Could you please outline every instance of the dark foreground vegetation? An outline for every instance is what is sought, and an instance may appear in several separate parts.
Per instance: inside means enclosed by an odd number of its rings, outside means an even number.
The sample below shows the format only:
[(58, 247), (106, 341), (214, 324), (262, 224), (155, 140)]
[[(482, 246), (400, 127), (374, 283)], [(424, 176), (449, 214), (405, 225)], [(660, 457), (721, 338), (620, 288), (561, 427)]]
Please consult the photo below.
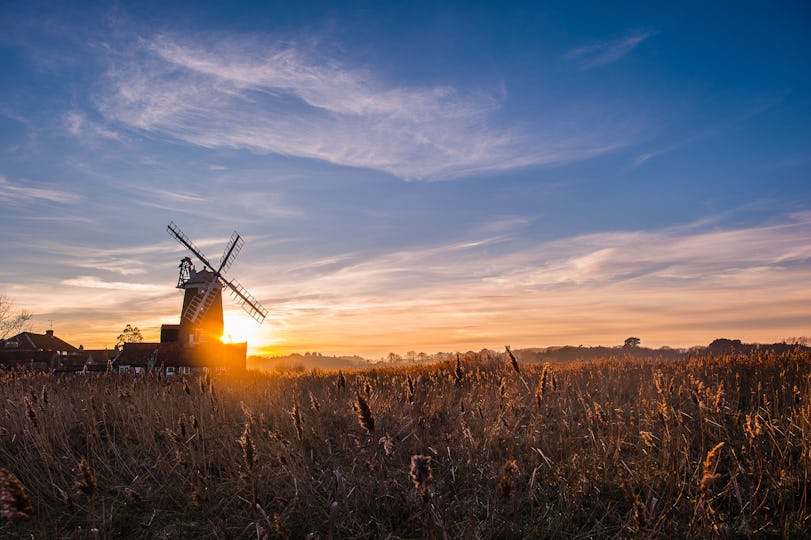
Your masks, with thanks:
[(519, 364), (506, 355), (470, 356), (440, 365), (350, 372), (169, 378), (142, 376), (56, 377), (46, 374), (6, 373), (0, 382), (0, 537), (37, 538), (412, 538), (811, 537), (808, 501), (811, 464), (811, 355), (800, 352), (697, 357), (679, 361), (621, 358), (561, 365)]

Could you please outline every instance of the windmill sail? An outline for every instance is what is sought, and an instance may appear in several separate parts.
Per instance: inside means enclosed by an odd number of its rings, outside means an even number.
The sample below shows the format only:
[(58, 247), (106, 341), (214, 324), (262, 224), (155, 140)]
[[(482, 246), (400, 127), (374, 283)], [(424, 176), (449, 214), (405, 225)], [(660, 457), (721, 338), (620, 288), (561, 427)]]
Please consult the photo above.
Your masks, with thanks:
[(237, 303), (254, 319), (261, 324), (268, 314), (268, 310), (261, 305), (244, 287), (235, 280), (228, 280), (222, 279), (226, 286), (230, 289), (230, 293)]
[(234, 231), (220, 259), (220, 268), (219, 273), (225, 273), (231, 266), (234, 260), (242, 248), (244, 242), (238, 233)]
[(177, 226), (174, 222), (170, 222), (167, 228), (170, 233), (181, 243), (195, 255), (205, 266), (214, 271), (214, 269), (203, 254), (181, 230)]
[(255, 320), (261, 325), (269, 311), (261, 305), (240, 283), (233, 279), (229, 280), (222, 275), (231, 267), (237, 255), (242, 249), (244, 242), (240, 235), (235, 231), (231, 236), (220, 259), (219, 267), (215, 268), (203, 254), (199, 248), (184, 234), (174, 222), (170, 222), (166, 230), (197, 257), (211, 274), (211, 278), (202, 294), (195, 295), (188, 304), (181, 317), (191, 322), (196, 322), (202, 315), (206, 313), (216, 299), (222, 287), (227, 287), (235, 301)]

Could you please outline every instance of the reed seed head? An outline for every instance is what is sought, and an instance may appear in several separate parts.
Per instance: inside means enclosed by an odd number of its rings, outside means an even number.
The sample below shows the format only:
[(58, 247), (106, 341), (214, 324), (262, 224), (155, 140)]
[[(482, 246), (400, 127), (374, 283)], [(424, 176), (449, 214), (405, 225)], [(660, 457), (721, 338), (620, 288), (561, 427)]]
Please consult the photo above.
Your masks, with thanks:
[(513, 369), (516, 373), (520, 374), (520, 370), (519, 365), (516, 358), (509, 347), (510, 346), (505, 346), (505, 347), (510, 359), (511, 365)]
[(456, 355), (456, 366), (454, 372), (454, 376), (457, 384), (460, 384), (463, 378), (464, 374), (460, 357), (459, 352)]
[(293, 408), (290, 412), (290, 417), (293, 422), (296, 433), (299, 440), (303, 440), (303, 431), (301, 414), (299, 404), (295, 402)]
[(33, 513), (33, 509), (27, 492), (14, 474), (5, 468), (0, 468), (0, 516), (11, 522), (21, 521), (30, 519)]
[(30, 400), (28, 396), (24, 396), (24, 401), (26, 409), (26, 413), (34, 428), (37, 428), (39, 425), (39, 423), (36, 412), (33, 406), (31, 399)]
[(79, 464), (79, 479), (76, 481), (75, 486), (79, 491), (90, 497), (92, 497), (97, 488), (97, 482), (94, 474), (85, 457), (83, 457)]
[(431, 457), (423, 455), (411, 455), (410, 477), (415, 488), (425, 501), (431, 498), (430, 485), (432, 479), (431, 462)]
[(517, 478), (520, 471), (519, 470), (517, 463), (514, 459), (510, 459), (505, 462), (499, 478), (498, 489), (499, 494), (506, 499), (509, 499), (511, 495), (514, 491)]
[(248, 472), (252, 471), (257, 461), (256, 450), (250, 431), (250, 422), (246, 422), (243, 433), (238, 441), (243, 453), (243, 461)]
[(720, 442), (708, 452), (703, 464), (703, 475), (700, 484), (701, 493), (708, 493), (712, 488), (716, 479), (720, 477), (716, 472), (718, 466), (720, 461), (721, 453), (722, 448), (725, 446), (725, 442)]
[(359, 424), (371, 434), (374, 432), (374, 419), (367, 403), (361, 394), (357, 392), (356, 397), (357, 405), (356, 403)]

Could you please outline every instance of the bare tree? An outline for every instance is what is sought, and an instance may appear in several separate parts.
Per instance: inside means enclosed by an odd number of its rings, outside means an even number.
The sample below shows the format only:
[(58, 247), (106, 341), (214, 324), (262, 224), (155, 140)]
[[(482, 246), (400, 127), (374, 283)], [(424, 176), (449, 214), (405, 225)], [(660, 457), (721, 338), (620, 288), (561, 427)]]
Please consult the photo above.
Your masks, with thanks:
[(0, 295), (0, 339), (4, 339), (9, 336), (18, 333), (24, 329), (32, 318), (32, 314), (26, 310), (14, 311), (13, 305), (7, 297)]

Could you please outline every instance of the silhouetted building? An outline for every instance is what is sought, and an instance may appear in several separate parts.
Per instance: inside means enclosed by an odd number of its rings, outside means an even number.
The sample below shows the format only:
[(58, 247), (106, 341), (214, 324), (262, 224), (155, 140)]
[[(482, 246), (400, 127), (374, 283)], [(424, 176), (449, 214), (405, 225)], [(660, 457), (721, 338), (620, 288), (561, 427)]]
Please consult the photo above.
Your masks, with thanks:
[(247, 343), (227, 344), (217, 341), (188, 346), (183, 346), (178, 342), (150, 343), (125, 343), (121, 351), (113, 361), (113, 369), (120, 374), (128, 373), (139, 374), (151, 370), (161, 370), (167, 375), (188, 374), (209, 369), (245, 370)]
[(53, 330), (47, 330), (44, 335), (30, 332), (23, 332), (12, 337), (0, 341), (0, 365), (7, 368), (11, 367), (41, 370), (48, 370), (57, 369), (63, 361), (67, 360), (69, 356), (84, 352), (55, 336)]

